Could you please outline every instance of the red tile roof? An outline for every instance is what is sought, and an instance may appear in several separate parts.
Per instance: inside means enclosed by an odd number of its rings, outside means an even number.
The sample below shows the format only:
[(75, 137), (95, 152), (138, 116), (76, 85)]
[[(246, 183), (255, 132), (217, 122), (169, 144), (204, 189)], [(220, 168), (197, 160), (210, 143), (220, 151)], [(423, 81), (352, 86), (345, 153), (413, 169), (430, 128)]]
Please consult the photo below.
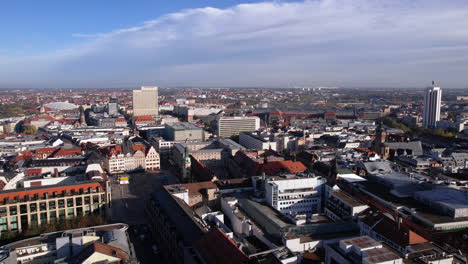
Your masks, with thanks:
[(369, 226), (373, 226), (372, 230), (376, 232), (397, 244), (403, 247), (414, 244), (423, 243), (428, 241), (416, 233), (410, 230), (406, 227), (402, 225), (398, 226), (399, 225), (387, 217), (381, 214), (371, 214), (362, 219), (363, 222)]
[(36, 116), (32, 118), (31, 121), (45, 120), (54, 121), (55, 119), (54, 117), (50, 116)]
[(195, 247), (201, 254), (205, 261), (209, 264), (213, 263), (234, 264), (240, 264), (245, 263), (250, 259), (247, 255), (237, 247), (236, 243), (232, 240), (217, 227), (213, 227), (210, 231), (205, 234), (200, 240), (195, 243)]
[(135, 122), (142, 121), (154, 121), (153, 117), (151, 116), (136, 116), (135, 118)]
[(89, 245), (84, 249), (76, 256), (72, 259), (71, 263), (82, 263), (87, 259), (93, 254), (96, 252), (109, 256), (116, 257), (124, 261), (123, 262), (123, 263), (127, 263), (130, 259), (128, 254), (123, 250), (119, 248), (115, 247), (96, 241)]
[(54, 157), (66, 157), (80, 155), (82, 154), (82, 149), (78, 147), (76, 148), (61, 148), (50, 156)]
[(265, 164), (263, 165), (263, 169), (265, 173), (269, 175), (273, 175), (277, 174), (281, 172), (294, 173), (298, 173), (306, 171), (307, 169), (302, 163), (298, 161), (285, 160), (281, 160), (279, 161), (269, 161)]

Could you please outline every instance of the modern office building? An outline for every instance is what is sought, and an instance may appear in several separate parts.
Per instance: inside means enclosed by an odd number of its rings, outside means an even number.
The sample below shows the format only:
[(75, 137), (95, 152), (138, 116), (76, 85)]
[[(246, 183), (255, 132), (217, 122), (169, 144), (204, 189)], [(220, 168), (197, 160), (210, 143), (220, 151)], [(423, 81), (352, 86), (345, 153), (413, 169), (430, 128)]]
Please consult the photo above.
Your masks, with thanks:
[(275, 141), (271, 141), (269, 136), (266, 135), (264, 136), (259, 133), (253, 132), (241, 132), (239, 138), (239, 142), (240, 144), (248, 149), (266, 150), (270, 149), (276, 151), (277, 151), (277, 147), (278, 143)]
[(166, 131), (167, 139), (173, 141), (196, 141), (203, 140), (204, 136), (203, 129), (193, 124), (185, 122), (176, 122), (178, 123), (166, 124)]
[(322, 196), (322, 189), (326, 181), (325, 178), (307, 175), (293, 174), (286, 174), (286, 175), (270, 177), (265, 179), (264, 184), (266, 202), (272, 207), (285, 215), (288, 215), (293, 217), (297, 215), (305, 215), (309, 217), (320, 212), (321, 212)]
[(87, 181), (64, 185), (41, 186), (23, 189), (8, 190), (0, 192), (0, 232), (8, 230), (20, 232), (25, 229), (57, 221), (64, 219), (68, 219), (87, 214), (96, 214), (105, 216), (110, 207), (111, 195), (109, 184), (108, 182)]
[(244, 117), (222, 117), (218, 118), (217, 123), (217, 133), (219, 137), (223, 138), (227, 138), (235, 135), (239, 135), (241, 131), (242, 132), (249, 132), (258, 130), (260, 127), (260, 118), (255, 116), (248, 116)]
[(116, 98), (110, 98), (109, 102), (107, 106), (108, 110), (108, 114), (111, 116), (113, 116), (118, 115), (119, 111), (118, 99)]
[(441, 88), (435, 85), (433, 80), (432, 86), (427, 88), (425, 92), (424, 100), (424, 104), (423, 123), (424, 127), (435, 128), (437, 123), (440, 119), (440, 112), (441, 104), (442, 92)]
[(158, 87), (154, 86), (143, 86), (138, 90), (133, 90), (133, 116), (152, 115), (159, 115), (158, 96)]

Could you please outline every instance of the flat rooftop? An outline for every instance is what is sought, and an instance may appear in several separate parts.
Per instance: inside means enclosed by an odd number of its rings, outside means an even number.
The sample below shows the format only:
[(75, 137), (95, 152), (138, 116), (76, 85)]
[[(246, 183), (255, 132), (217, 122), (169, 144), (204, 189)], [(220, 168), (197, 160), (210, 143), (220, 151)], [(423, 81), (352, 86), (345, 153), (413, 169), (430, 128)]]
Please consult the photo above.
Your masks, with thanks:
[(334, 196), (345, 202), (349, 205), (354, 207), (361, 206), (367, 205), (359, 201), (348, 194), (342, 191), (335, 191), (331, 194)]
[(167, 126), (175, 130), (201, 130), (203, 129), (193, 124), (186, 122), (178, 122), (176, 123), (168, 124)]

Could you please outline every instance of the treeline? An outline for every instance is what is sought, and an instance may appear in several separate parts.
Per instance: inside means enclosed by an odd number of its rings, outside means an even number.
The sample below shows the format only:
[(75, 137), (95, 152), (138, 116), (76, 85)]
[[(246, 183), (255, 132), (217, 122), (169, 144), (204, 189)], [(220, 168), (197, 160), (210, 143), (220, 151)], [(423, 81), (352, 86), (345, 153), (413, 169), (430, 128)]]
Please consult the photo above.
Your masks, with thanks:
[(453, 138), (458, 134), (456, 130), (450, 129), (442, 130), (444, 129), (436, 129), (434, 130), (422, 127), (414, 126), (409, 127), (404, 124), (399, 122), (395, 119), (391, 117), (384, 117), (382, 121), (384, 125), (394, 128), (400, 129), (404, 132), (406, 133), (410, 133), (415, 136), (429, 135), (430, 136), (439, 136)]
[(25, 114), (25, 110), (29, 109), (33, 109), (33, 106), (25, 105), (23, 104), (14, 103), (10, 104), (0, 104), (0, 118), (4, 118), (17, 116)]
[(0, 235), (0, 244), (6, 244), (25, 239), (37, 236), (44, 233), (48, 233), (67, 230), (71, 229), (75, 229), (88, 227), (107, 224), (107, 221), (103, 217), (96, 215), (88, 215), (86, 216), (79, 216), (71, 219), (55, 221), (50, 223), (38, 226), (33, 226), (21, 232), (13, 231), (2, 231)]

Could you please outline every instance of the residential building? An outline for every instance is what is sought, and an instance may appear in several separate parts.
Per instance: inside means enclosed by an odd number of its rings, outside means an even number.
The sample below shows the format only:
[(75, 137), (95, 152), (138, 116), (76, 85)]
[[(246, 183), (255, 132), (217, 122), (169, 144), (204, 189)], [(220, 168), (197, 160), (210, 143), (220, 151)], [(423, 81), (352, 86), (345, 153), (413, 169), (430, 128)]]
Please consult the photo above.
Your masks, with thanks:
[(160, 169), (160, 157), (158, 152), (154, 148), (154, 147), (148, 144), (139, 144), (133, 143), (130, 139), (122, 143), (124, 144), (104, 147), (100, 149), (103, 154), (106, 162), (105, 161), (104, 167), (111, 173), (115, 173), (122, 172), (130, 170), (138, 169), (155, 170)]

